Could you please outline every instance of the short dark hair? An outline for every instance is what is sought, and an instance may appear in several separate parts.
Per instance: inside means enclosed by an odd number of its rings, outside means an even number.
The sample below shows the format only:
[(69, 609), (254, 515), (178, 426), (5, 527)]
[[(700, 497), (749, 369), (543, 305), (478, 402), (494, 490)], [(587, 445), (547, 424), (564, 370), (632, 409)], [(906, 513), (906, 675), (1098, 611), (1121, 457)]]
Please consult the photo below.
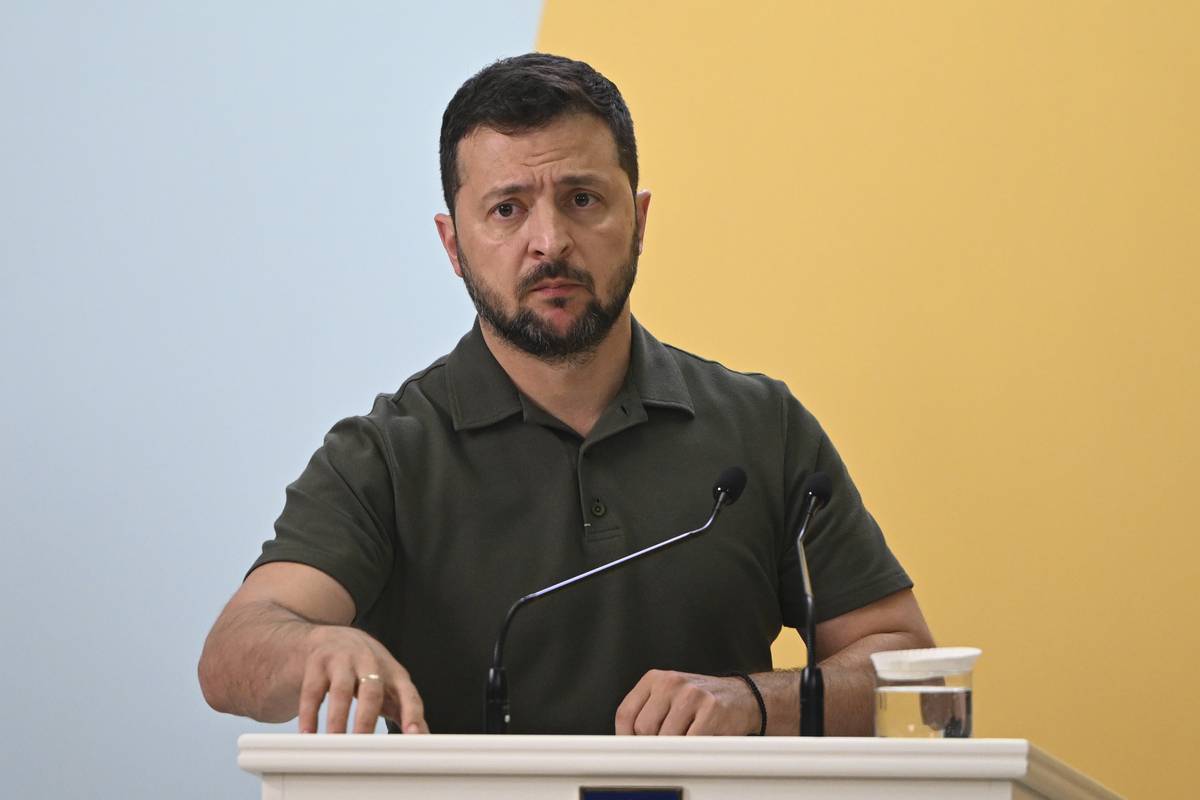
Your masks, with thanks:
[(638, 183), (637, 147), (630, 112), (618, 88), (608, 79), (584, 62), (544, 53), (530, 53), (500, 60), (482, 69), (463, 84), (450, 101), (443, 115), (439, 144), (442, 187), (448, 210), (453, 216), (455, 198), (461, 185), (457, 164), (457, 148), (460, 141), (480, 127), (488, 127), (505, 134), (514, 134), (538, 129), (565, 115), (576, 113), (592, 114), (607, 123), (616, 143), (619, 163), (628, 176), (632, 192), (636, 192)]

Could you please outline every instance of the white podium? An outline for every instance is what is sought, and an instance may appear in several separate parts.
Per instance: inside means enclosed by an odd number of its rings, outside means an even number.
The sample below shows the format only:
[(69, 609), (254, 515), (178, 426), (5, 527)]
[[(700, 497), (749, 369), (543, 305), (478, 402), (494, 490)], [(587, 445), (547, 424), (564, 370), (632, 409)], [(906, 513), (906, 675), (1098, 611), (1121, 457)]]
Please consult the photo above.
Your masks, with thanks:
[(262, 776), (263, 800), (314, 800), (318, 798), (457, 800), (580, 800), (582, 788), (680, 789), (681, 800), (779, 800), (786, 798), (865, 800), (917, 798), (954, 798), (958, 800), (1016, 798), (1102, 798), (1109, 800), (1119, 797), (1020, 739), (915, 740), (859, 738), (651, 737), (563, 736), (246, 734), (239, 738), (239, 767)]

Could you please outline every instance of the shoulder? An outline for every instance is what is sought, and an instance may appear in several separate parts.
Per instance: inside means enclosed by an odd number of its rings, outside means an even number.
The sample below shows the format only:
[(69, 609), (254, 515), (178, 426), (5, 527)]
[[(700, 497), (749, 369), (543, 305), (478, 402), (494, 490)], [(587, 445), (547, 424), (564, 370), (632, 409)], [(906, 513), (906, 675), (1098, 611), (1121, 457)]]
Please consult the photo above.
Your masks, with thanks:
[(431, 406), (444, 406), (447, 393), (446, 365), (449, 357), (444, 355), (428, 366), (407, 378), (395, 392), (378, 394), (369, 416), (381, 420), (429, 410)]
[(405, 440), (429, 428), (429, 424), (449, 417), (446, 410), (445, 371), (446, 357), (442, 357), (425, 368), (409, 377), (395, 391), (376, 394), (369, 412), (343, 418), (336, 423), (325, 437), (325, 446), (340, 449), (355, 448), (388, 451), (400, 440)]
[(794, 398), (784, 382), (762, 373), (739, 371), (731, 368), (718, 361), (701, 356), (670, 344), (664, 343), (664, 347), (673, 359), (693, 395), (730, 402), (767, 403), (777, 406)]
[(735, 422), (746, 431), (788, 442), (789, 449), (799, 447), (806, 452), (819, 450), (826, 435), (816, 418), (795, 396), (784, 381), (759, 372), (738, 371), (718, 362), (665, 343), (663, 347), (677, 366), (685, 382), (698, 415), (707, 416), (717, 415)]

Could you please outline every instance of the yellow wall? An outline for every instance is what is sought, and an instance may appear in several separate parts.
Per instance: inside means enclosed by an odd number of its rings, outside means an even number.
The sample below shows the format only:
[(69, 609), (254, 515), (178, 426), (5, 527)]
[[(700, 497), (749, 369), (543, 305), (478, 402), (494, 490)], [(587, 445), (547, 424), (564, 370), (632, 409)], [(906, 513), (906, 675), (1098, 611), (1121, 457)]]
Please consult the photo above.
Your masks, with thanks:
[[(1200, 490), (1200, 189), (1200, 2), (1174, 2), (664, 3), (547, 1), (538, 47), (588, 60), (622, 86), (634, 113), (642, 153), (643, 185), (655, 193), (634, 311), (659, 337), (735, 366), (781, 376), (826, 425), (906, 567), (940, 643), (983, 647), (977, 678), (977, 735), (1025, 737), (1121, 792), (1138, 797), (1186, 796), (1184, 773), (1195, 768), (1200, 651), (1195, 615), (1200, 541), (1195, 503)], [(791, 642), (776, 649), (786, 661), (802, 658)]]

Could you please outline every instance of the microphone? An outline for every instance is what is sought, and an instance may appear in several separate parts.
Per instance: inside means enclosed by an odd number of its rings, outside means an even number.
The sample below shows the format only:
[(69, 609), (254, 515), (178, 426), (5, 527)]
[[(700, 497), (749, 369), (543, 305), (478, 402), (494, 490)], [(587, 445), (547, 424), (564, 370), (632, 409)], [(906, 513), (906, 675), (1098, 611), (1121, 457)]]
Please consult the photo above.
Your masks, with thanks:
[(715, 521), (722, 507), (731, 505), (739, 499), (747, 482), (746, 473), (739, 467), (733, 466), (723, 470), (712, 488), (714, 503), (709, 519), (701, 526), (569, 578), (520, 598), (510, 608), (502, 625), (493, 653), (492, 663), (488, 673), (485, 695), (485, 733), (507, 733), (511, 721), (506, 676), (503, 666), (503, 650), (506, 637), (517, 610), (536, 600), (592, 577), (611, 570), (647, 555), (660, 551), (707, 530)]
[(714, 502), (718, 504), (722, 504), (721, 494), (725, 495), (723, 505), (728, 506), (734, 504), (740, 497), (747, 483), (746, 473), (739, 467), (733, 466), (722, 471), (714, 485), (712, 491)]
[(822, 673), (817, 663), (815, 645), (815, 604), (803, 542), (808, 526), (817, 510), (826, 505), (832, 493), (832, 482), (826, 473), (814, 471), (801, 486), (802, 501), (799, 530), (796, 537), (796, 543), (801, 569), (806, 612), (805, 637), (808, 654), (807, 663), (801, 674), (800, 698), (800, 736), (824, 736), (824, 689)]

